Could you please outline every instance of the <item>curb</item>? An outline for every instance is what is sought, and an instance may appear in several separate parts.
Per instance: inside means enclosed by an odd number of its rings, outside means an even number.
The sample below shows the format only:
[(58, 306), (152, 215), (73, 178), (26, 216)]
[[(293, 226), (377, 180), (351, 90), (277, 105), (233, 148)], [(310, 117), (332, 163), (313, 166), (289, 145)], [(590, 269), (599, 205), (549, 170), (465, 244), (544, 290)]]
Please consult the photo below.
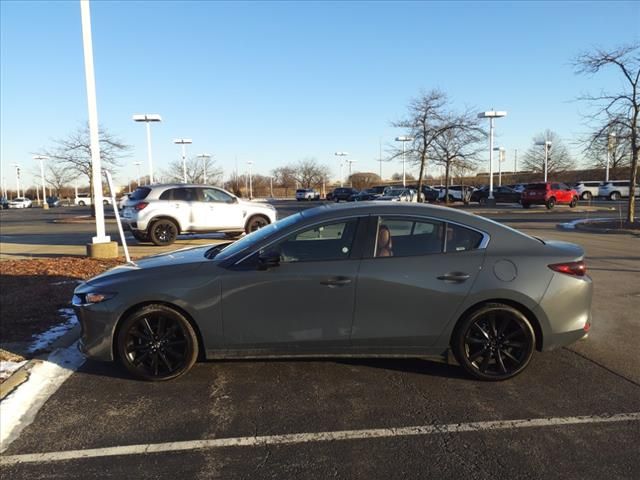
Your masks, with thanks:
[(593, 228), (588, 226), (591, 223), (596, 223), (606, 221), (611, 221), (611, 219), (599, 218), (601, 219), (581, 219), (570, 222), (562, 223), (556, 225), (556, 228), (560, 230), (573, 231), (579, 231), (589, 233), (612, 234), (628, 234), (640, 237), (640, 232), (634, 230), (622, 229)]
[[(67, 219), (53, 219), (51, 223), (64, 224), (95, 224), (95, 219), (90, 216), (77, 216)], [(105, 222), (115, 223), (115, 217), (105, 216)]]
[(28, 360), (25, 364), (12, 373), (4, 382), (0, 384), (0, 402), (22, 384), (29, 379), (30, 373), (34, 366), (47, 360), (50, 354), (57, 349), (66, 348), (72, 345), (75, 341), (79, 339), (81, 329), (79, 323), (70, 330), (47, 347), (47, 350), (32, 359)]

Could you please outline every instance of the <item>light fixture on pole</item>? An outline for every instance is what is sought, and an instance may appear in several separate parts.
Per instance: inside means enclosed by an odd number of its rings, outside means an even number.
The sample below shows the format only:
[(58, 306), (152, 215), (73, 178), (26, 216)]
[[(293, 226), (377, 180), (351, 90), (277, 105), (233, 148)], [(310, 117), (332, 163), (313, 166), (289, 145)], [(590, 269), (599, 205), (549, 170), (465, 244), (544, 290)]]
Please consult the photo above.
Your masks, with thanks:
[(344, 160), (342, 157), (348, 156), (348, 152), (343, 152), (339, 151), (341, 152), (335, 152), (334, 155), (338, 157), (340, 157), (340, 185), (342, 188), (343, 184), (343, 175), (344, 177), (343, 170)]
[(137, 122), (143, 122), (146, 124), (147, 144), (147, 153), (149, 168), (149, 184), (154, 184), (153, 165), (152, 156), (151, 137), (150, 122), (161, 122), (162, 120), (160, 114), (136, 114), (131, 118)]
[(211, 155), (207, 153), (197, 154), (197, 158), (201, 158), (203, 162), (203, 184), (207, 184), (207, 162), (210, 157), (211, 159)]
[(406, 187), (406, 173), (405, 150), (405, 146), (406, 142), (414, 141), (414, 137), (406, 136), (400, 136), (395, 138), (396, 141), (398, 141), (402, 142), (403, 149), (402, 156), (402, 171), (403, 187)]
[(186, 145), (188, 144), (192, 144), (192, 140), (190, 139), (181, 138), (179, 139), (174, 139), (173, 143), (178, 144), (182, 146), (182, 155), (183, 177), (183, 183), (187, 184), (187, 180), (186, 157)]
[(549, 150), (551, 149), (552, 143), (552, 142), (547, 140), (545, 141), (541, 141), (535, 142), (536, 147), (537, 146), (543, 146), (544, 148), (544, 182), (547, 182), (548, 176), (548, 160)]
[(249, 199), (252, 200), (252, 175), (251, 166), (253, 165), (253, 161), (247, 161), (248, 168), (249, 184)]
[(21, 171), (20, 166), (19, 164), (13, 164), (11, 165), (15, 167), (16, 173), (16, 197), (21, 197), (20, 186), (20, 175)]
[(492, 110), (490, 111), (482, 112), (477, 115), (478, 118), (488, 118), (490, 123), (489, 144), (489, 191), (487, 205), (495, 205), (495, 200), (493, 194), (493, 151), (494, 125), (494, 119), (504, 117), (507, 115), (507, 111), (498, 111)]
[(44, 164), (44, 160), (49, 160), (49, 157), (40, 155), (37, 155), (32, 158), (40, 162), (40, 166), (42, 182), (42, 193), (43, 191), (42, 200), (42, 209), (48, 209), (49, 206), (46, 200), (46, 188), (45, 183)]
[(137, 183), (138, 187), (141, 186), (141, 177), (140, 170), (141, 162), (135, 162), (134, 164), (137, 168)]
[(610, 158), (611, 156), (611, 151), (612, 151), (615, 144), (616, 133), (611, 131), (608, 135), (607, 143), (607, 147), (606, 166), (605, 181), (608, 182), (609, 180)]
[(499, 169), (498, 186), (501, 186), (501, 165), (504, 160), (505, 162), (506, 151), (504, 147), (495, 147), (494, 146), (493, 151), (498, 151), (498, 165)]

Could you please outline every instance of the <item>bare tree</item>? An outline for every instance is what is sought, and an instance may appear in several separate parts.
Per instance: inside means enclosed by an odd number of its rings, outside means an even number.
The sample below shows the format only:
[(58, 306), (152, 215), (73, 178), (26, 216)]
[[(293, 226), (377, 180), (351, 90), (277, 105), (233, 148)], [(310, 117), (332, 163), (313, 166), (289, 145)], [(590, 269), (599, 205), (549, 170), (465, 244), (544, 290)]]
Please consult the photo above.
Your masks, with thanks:
[(296, 182), (295, 169), (290, 166), (283, 166), (285, 167), (280, 167), (273, 170), (272, 173), (274, 184), (277, 188), (284, 189), (284, 195), (288, 197), (289, 189), (294, 189), (296, 186)]
[(483, 147), (480, 143), (486, 139), (486, 133), (480, 125), (477, 116), (469, 110), (461, 114), (448, 114), (442, 121), (442, 133), (434, 139), (432, 150), (432, 155), (435, 161), (445, 168), (445, 203), (449, 202), (449, 180), (452, 168), (457, 167), (467, 171), (473, 168)]
[(371, 187), (377, 184), (380, 184), (381, 180), (380, 176), (378, 174), (370, 172), (358, 172), (352, 174), (349, 178), (349, 182), (352, 187), (358, 190), (363, 190)]
[[(56, 196), (60, 197), (61, 191), (71, 183), (77, 176), (77, 174), (71, 170), (67, 169), (65, 166), (58, 163), (52, 163), (50, 162), (46, 164), (45, 173), (45, 183), (56, 192)], [(40, 180), (40, 173), (38, 169), (36, 176)]]
[[(391, 179), (391, 180), (396, 181), (401, 181), (403, 177), (402, 173), (397, 172), (392, 174)], [(405, 172), (405, 176), (406, 180), (411, 180), (411, 181), (415, 180), (415, 179), (414, 175), (408, 172)]]
[[(197, 155), (186, 159), (185, 163), (186, 167), (186, 171), (187, 183), (200, 184), (204, 183), (205, 165), (206, 167), (207, 184), (211, 185), (220, 184), (222, 180), (222, 169), (216, 164), (216, 160), (211, 157), (198, 158)], [(165, 174), (170, 182), (182, 183), (184, 181), (183, 162), (179, 159), (170, 163)]]
[(587, 102), (593, 106), (595, 110), (588, 117), (592, 122), (600, 125), (595, 132), (606, 132), (610, 127), (610, 119), (615, 118), (617, 123), (626, 130), (630, 142), (631, 156), (630, 183), (630, 191), (627, 216), (627, 222), (632, 223), (635, 219), (635, 192), (638, 179), (638, 158), (640, 151), (639, 127), (640, 109), (640, 43), (635, 43), (610, 50), (597, 48), (579, 55), (574, 61), (576, 73), (593, 75), (607, 68), (612, 68), (621, 74), (621, 86), (618, 92), (602, 92), (597, 95), (584, 95), (578, 99)]
[[(47, 156), (54, 161), (58, 161), (59, 166), (66, 169), (75, 176), (85, 176), (92, 186), (92, 165), (89, 129), (87, 125), (78, 129), (66, 137), (54, 140), (52, 147), (45, 149), (40, 153)], [(102, 167), (109, 170), (113, 173), (121, 166), (120, 160), (128, 155), (131, 147), (105, 129), (101, 127), (99, 132), (100, 152)]]
[(607, 129), (598, 129), (592, 132), (587, 139), (584, 151), (585, 157), (590, 164), (597, 168), (606, 169), (608, 163), (611, 171), (615, 174), (616, 170), (621, 168), (628, 167), (631, 163), (631, 141), (628, 130), (623, 123), (619, 122), (614, 118), (609, 120)]
[(532, 145), (523, 156), (522, 165), (525, 169), (539, 173), (544, 173), (545, 153), (545, 145), (536, 145), (548, 141), (552, 143), (547, 150), (547, 173), (551, 175), (564, 172), (575, 167), (575, 162), (566, 146), (558, 134), (548, 129), (544, 132), (540, 133), (533, 137), (532, 141)]
[(320, 187), (324, 181), (326, 183), (330, 175), (330, 170), (328, 166), (320, 164), (315, 158), (308, 158), (298, 162), (294, 165), (290, 166), (294, 179), (298, 182), (301, 187), (305, 188)]

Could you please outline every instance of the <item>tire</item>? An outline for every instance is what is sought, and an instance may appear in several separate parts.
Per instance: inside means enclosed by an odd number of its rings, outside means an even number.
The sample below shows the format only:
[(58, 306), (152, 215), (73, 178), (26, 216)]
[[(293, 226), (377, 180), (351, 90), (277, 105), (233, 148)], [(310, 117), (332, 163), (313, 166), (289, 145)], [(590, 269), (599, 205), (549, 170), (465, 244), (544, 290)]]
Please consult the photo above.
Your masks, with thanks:
[(153, 243), (157, 246), (163, 246), (170, 245), (175, 242), (178, 234), (178, 227), (173, 221), (166, 219), (161, 219), (153, 222), (149, 229), (149, 237), (152, 243)]
[(531, 206), (531, 204), (529, 203), (522, 203), (522, 207), (525, 209), (529, 209)]
[(588, 191), (584, 191), (581, 196), (582, 200), (588, 201), (592, 200), (592, 193)]
[(576, 207), (578, 203), (578, 199), (577, 197), (573, 197), (569, 205), (570, 208), (574, 208)]
[(109, 205), (109, 202), (107, 200), (103, 200), (103, 205), (105, 206)]
[(451, 344), (455, 357), (462, 368), (469, 374), (477, 379), (497, 381), (506, 380), (519, 374), (525, 369), (531, 360), (536, 343), (535, 333), (530, 322), (524, 314), (514, 307), (499, 303), (488, 303), (473, 311), (461, 320), (454, 331)]
[(483, 206), (487, 204), (487, 198), (483, 197), (480, 197), (478, 202), (479, 204), (479, 205)]
[(609, 195), (609, 199), (612, 201), (616, 201), (620, 200), (621, 196), (619, 192), (613, 192)]
[(136, 230), (132, 230), (131, 232), (135, 239), (140, 242), (149, 242), (149, 235), (145, 232), (140, 231)]
[(226, 232), (225, 234), (225, 238), (235, 240), (237, 239), (245, 233), (244, 231), (241, 231), (237, 232)]
[(191, 369), (198, 357), (199, 350), (198, 339), (193, 327), (183, 314), (165, 305), (157, 304), (151, 304), (141, 308), (126, 318), (119, 327), (116, 342), (116, 349), (118, 360), (131, 374), (138, 378), (150, 381), (165, 381), (181, 376)]
[(79, 201), (78, 203), (78, 207), (79, 206), (83, 207), (86, 206), (85, 202), (83, 201)]
[(553, 209), (556, 203), (556, 201), (554, 197), (552, 197), (548, 199), (546, 203), (546, 208), (550, 210)]
[(249, 234), (269, 224), (270, 222), (268, 218), (262, 215), (255, 215), (250, 217), (246, 223), (245, 228), (245, 233)]

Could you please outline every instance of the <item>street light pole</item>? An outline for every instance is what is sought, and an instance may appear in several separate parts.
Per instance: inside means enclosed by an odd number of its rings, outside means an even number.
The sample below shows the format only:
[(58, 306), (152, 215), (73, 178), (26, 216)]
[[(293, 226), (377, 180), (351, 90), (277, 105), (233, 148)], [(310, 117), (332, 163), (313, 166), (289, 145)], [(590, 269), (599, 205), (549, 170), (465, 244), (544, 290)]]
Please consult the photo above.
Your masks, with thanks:
[(141, 177), (140, 170), (141, 162), (135, 162), (134, 164), (137, 168), (137, 181), (138, 187), (141, 186)]
[(606, 167), (605, 180), (608, 183), (609, 179), (610, 159), (613, 141), (615, 141), (616, 133), (612, 132), (608, 134), (607, 145)]
[(517, 173), (517, 165), (518, 149), (515, 149), (514, 154), (514, 173), (518, 174)]
[(343, 187), (343, 169), (344, 161), (342, 157), (348, 156), (348, 152), (335, 152), (334, 155), (338, 157), (340, 157), (340, 186)]
[(253, 161), (247, 161), (249, 178), (249, 198), (251, 201), (253, 197), (252, 194), (252, 175), (251, 166), (253, 165)]
[(207, 160), (212, 157), (211, 156), (211, 155), (207, 153), (203, 153), (197, 155), (198, 158), (202, 158), (203, 162), (203, 184), (207, 184)]
[(187, 184), (187, 180), (186, 157), (186, 145), (188, 144), (192, 144), (192, 140), (190, 139), (181, 138), (179, 139), (174, 139), (174, 144), (178, 144), (182, 146), (182, 155), (183, 177), (183, 183)]
[(488, 205), (495, 205), (495, 200), (493, 194), (493, 154), (494, 146), (493, 148), (494, 138), (494, 122), (495, 118), (499, 118), (507, 116), (507, 111), (498, 111), (493, 110), (489, 111), (478, 113), (478, 118), (488, 118), (490, 123), (489, 146), (489, 184)]
[(544, 147), (544, 181), (546, 184), (548, 177), (548, 157), (549, 151), (552, 145), (551, 141), (546, 140), (544, 141), (540, 141), (535, 143), (535, 145)]
[(16, 198), (17, 198), (21, 197), (20, 190), (20, 165), (18, 164), (13, 164), (16, 170)]
[(42, 209), (48, 209), (49, 206), (46, 200), (46, 191), (44, 171), (44, 161), (50, 158), (46, 156), (36, 155), (32, 159), (40, 161), (40, 166), (42, 182)]
[(134, 114), (132, 119), (137, 122), (146, 122), (147, 146), (147, 153), (149, 168), (149, 185), (154, 183), (153, 167), (150, 124), (152, 122), (161, 122), (162, 120), (160, 114)]
[[(352, 163), (354, 163), (358, 160), (349, 160), (349, 159), (345, 161), (348, 163), (349, 175), (349, 177), (347, 178), (351, 179), (352, 174)], [(350, 179), (350, 181), (351, 185), (352, 183)]]
[(498, 151), (498, 157), (499, 177), (499, 186), (501, 186), (501, 165), (502, 163), (505, 159), (505, 152), (506, 154), (505, 148), (501, 147), (494, 147), (493, 149), (494, 151)]
[(402, 156), (402, 171), (403, 187), (406, 187), (406, 173), (405, 150), (405, 143), (408, 141), (413, 141), (414, 139), (413, 137), (405, 136), (400, 136), (395, 138), (396, 141), (398, 141), (402, 142), (403, 149)]

